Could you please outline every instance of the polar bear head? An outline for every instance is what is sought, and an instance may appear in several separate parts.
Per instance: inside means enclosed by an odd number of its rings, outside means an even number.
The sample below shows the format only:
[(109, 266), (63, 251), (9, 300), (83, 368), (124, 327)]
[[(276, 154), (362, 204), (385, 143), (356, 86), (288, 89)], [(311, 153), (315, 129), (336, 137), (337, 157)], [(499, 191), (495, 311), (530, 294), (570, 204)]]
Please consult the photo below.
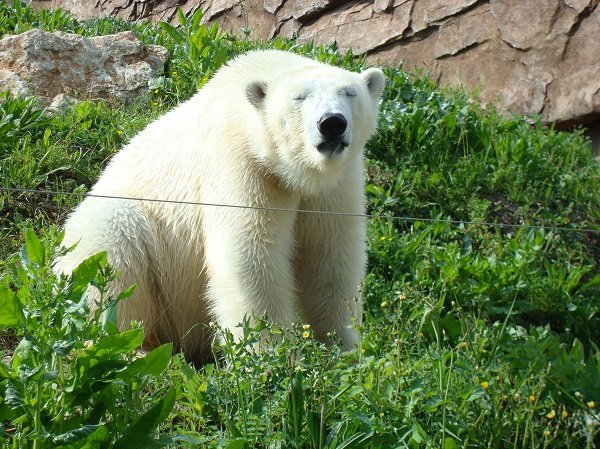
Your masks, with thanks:
[(262, 117), (263, 131), (268, 137), (266, 154), (261, 155), (267, 161), (266, 165), (288, 185), (303, 190), (321, 190), (336, 183), (337, 176), (350, 161), (360, 160), (365, 145), (376, 129), (379, 100), (385, 85), (385, 79), (382, 70), (372, 67), (359, 74), (301, 58), (305, 61), (311, 61), (305, 66), (293, 67), (268, 80), (253, 80), (246, 85), (246, 97)]

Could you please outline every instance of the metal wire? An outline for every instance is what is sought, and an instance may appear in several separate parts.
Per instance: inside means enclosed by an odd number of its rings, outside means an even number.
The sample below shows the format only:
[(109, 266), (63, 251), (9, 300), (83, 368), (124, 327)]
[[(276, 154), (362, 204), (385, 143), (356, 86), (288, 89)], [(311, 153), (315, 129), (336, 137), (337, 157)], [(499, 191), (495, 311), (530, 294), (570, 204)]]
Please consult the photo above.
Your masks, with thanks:
[(495, 222), (476, 221), (429, 218), (379, 214), (361, 214), (345, 212), (300, 209), (288, 208), (280, 208), (226, 204), (207, 202), (198, 202), (182, 200), (173, 200), (153, 198), (144, 198), (112, 195), (58, 191), (39, 189), (31, 189), (8, 187), (4, 187), (0, 186), (0, 191), (20, 193), (32, 193), (49, 195), (84, 196), (96, 198), (116, 199), (123, 200), (136, 201), (157, 202), (195, 206), (218, 207), (272, 211), (315, 214), (337, 216), (360, 217), (372, 219), (380, 219), (411, 222), (438, 223), (442, 223), (458, 225), (475, 225), (493, 227), (525, 229), (542, 229), (568, 232), (591, 233), (595, 234), (600, 233), (600, 228), (596, 229), (592, 228), (576, 228), (560, 226), (536, 225), (519, 224)]

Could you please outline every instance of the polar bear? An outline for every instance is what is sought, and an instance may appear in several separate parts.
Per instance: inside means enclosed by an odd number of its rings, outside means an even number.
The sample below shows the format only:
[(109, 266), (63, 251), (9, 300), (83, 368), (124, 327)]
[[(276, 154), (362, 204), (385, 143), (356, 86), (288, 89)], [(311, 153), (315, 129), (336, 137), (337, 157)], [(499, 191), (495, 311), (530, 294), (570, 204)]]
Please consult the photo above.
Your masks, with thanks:
[(317, 339), (325, 341), (334, 333), (346, 351), (358, 343), (353, 323), (360, 320), (361, 307), (359, 287), (366, 268), (366, 231), (363, 158), (365, 144), (375, 131), (380, 97), (386, 81), (381, 70), (373, 67), (357, 74), (288, 52), (267, 50), (250, 52), (231, 60), (193, 97), (149, 125), (112, 158), (90, 193), (65, 222), (63, 244), (77, 247), (55, 263), (57, 271), (68, 273), (88, 256), (106, 250), (109, 262), (121, 275), (111, 290), (116, 293), (136, 284), (134, 295), (118, 304), (118, 321), (124, 327), (134, 319), (144, 323), (147, 348), (169, 341), (189, 359), (200, 363), (210, 357), (213, 337), (208, 323), (214, 321), (240, 338), (244, 318), (263, 316), (286, 327), (295, 322), (309, 323)]

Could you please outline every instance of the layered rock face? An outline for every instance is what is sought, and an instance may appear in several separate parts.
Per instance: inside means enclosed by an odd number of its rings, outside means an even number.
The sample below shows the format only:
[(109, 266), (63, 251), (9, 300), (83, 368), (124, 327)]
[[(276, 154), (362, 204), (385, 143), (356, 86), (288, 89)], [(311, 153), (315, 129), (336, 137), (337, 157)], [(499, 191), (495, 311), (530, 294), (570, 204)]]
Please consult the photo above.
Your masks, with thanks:
[(544, 120), (565, 127), (580, 124), (590, 127), (591, 133), (600, 134), (600, 0), (318, 0), (312, 1), (288, 0), (97, 0), (91, 3), (76, 0), (34, 0), (34, 5), (62, 7), (82, 18), (104, 15), (112, 15), (130, 19), (176, 20), (176, 8), (181, 7), (186, 13), (201, 8), (205, 11), (204, 20), (220, 22), (222, 28), (235, 32), (244, 28), (251, 30), (253, 37), (263, 39), (280, 36), (321, 43), (336, 42), (341, 50), (352, 48), (355, 54), (365, 54), (370, 62), (391, 65), (403, 64), (406, 69), (422, 67), (443, 85), (463, 85), (469, 89), (477, 89), (483, 103), (493, 102), (501, 109), (521, 114), (541, 114)]

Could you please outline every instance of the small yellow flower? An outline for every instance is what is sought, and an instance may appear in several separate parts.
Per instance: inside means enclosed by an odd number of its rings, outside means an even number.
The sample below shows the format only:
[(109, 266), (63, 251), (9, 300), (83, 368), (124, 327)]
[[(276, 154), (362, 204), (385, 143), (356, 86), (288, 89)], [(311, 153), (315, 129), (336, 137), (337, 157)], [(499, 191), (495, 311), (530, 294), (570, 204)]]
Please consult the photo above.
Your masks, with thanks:
[(301, 335), (304, 336), (302, 337), (306, 339), (310, 337), (310, 332), (306, 331)]
[(385, 241), (386, 239), (386, 237), (384, 236), (382, 236), (378, 239), (381, 241)]
[(596, 406), (596, 405), (594, 401), (589, 401), (588, 403), (587, 401), (587, 405), (590, 409), (594, 409)]
[(481, 384), (481, 387), (485, 390), (489, 388), (489, 383), (487, 381), (483, 381)]
[(551, 410), (546, 416), (548, 419), (552, 419), (556, 417), (556, 413), (555, 410)]
[(306, 331), (310, 329), (310, 324), (305, 324), (301, 327)]
[(386, 308), (388, 304), (387, 301), (383, 301), (383, 303), (382, 301), (380, 305), (381, 307), (382, 308)]
[(382, 412), (378, 415), (382, 418), (383, 418), (385, 414), (383, 413), (385, 412)]
[(545, 431), (544, 429), (544, 435), (547, 437), (549, 437), (551, 434), (550, 430), (546, 429)]
[(400, 294), (398, 297), (400, 301), (402, 301), (406, 300), (406, 296), (404, 294)]
[(534, 402), (536, 398), (535, 397), (532, 393), (529, 397), (529, 400), (532, 402)]
[(575, 395), (578, 399), (580, 399), (582, 395), (581, 394), (578, 390), (577, 392), (576, 390)]
[(565, 410), (563, 410), (561, 414), (561, 417), (564, 419), (566, 419), (569, 415), (567, 411)]

